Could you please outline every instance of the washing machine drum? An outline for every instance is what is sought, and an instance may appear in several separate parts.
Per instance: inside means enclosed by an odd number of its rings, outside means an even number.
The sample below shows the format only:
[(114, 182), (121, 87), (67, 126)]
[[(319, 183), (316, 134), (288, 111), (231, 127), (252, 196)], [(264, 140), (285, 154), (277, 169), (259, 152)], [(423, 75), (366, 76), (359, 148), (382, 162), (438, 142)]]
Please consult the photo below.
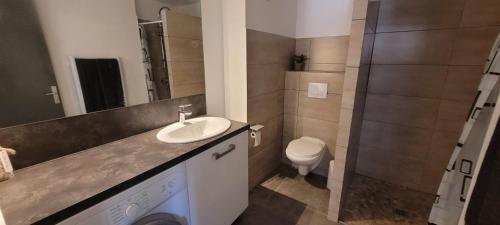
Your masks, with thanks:
[(142, 218), (132, 224), (135, 225), (184, 225), (180, 222), (179, 222), (175, 216), (171, 214), (167, 213), (155, 213)]

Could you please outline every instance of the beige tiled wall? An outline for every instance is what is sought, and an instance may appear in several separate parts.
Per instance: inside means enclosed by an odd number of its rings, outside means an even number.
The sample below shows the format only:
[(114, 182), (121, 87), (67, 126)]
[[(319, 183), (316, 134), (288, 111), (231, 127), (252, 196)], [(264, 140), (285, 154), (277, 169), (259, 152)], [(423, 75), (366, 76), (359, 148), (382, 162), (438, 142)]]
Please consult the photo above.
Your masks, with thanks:
[[(295, 39), (258, 31), (247, 29), (247, 61), (248, 121), (251, 125), (258, 124), (264, 125), (262, 132), (262, 141), (259, 147), (255, 147), (249, 146), (249, 176), (250, 188), (252, 188), (269, 175), (272, 171), (278, 167), (281, 161), (282, 153), (281, 154), (284, 113), (285, 109), (284, 104), (286, 98), (294, 97), (284, 91), (285, 85), (296, 85), (294, 84), (285, 84), (285, 71), (290, 67), (290, 60), (295, 48)], [(254, 145), (251, 139), (249, 144)]]
[(169, 74), (169, 79), (172, 98), (201, 94), (205, 94), (204, 72), (202, 30), (200, 18), (176, 13), (169, 10), (166, 17), (167, 25), (167, 29), (164, 29), (165, 47), (167, 58), (167, 67)]
[[(296, 40), (295, 54), (304, 54), (308, 59), (305, 72), (298, 72), (290, 71), (286, 73), (285, 81), (284, 106), (283, 152), (291, 140), (304, 136), (311, 136), (321, 139), (326, 142), (330, 153), (323, 160), (319, 167), (313, 172), (324, 176), (328, 176), (328, 162), (334, 156), (342, 96), (344, 79), (344, 73), (348, 47), (349, 45), (349, 36), (338, 36), (334, 37), (305, 38)], [(328, 94), (326, 99), (307, 98), (307, 89), (310, 82), (328, 83)], [(283, 153), (283, 159), (287, 161), (285, 154)]]
[(345, 65), (347, 57), (347, 51), (349, 43), (349, 36), (336, 36), (332, 37), (306, 38), (301, 39), (297, 39), (296, 51), (294, 52), (297, 54), (303, 54), (307, 56), (308, 60), (306, 63), (306, 71), (329, 72), (341, 72), (345, 70)]
[[(344, 72), (296, 72), (290, 71), (286, 73), (285, 82), (284, 122), (283, 143), (284, 143), (283, 150), (285, 150), (289, 141), (302, 136), (309, 136), (318, 138), (326, 142), (329, 152), (320, 166), (314, 172), (326, 176), (328, 172), (328, 161), (334, 157), (338, 124), (339, 122), (340, 108), (342, 97), (342, 88), (344, 77)], [(308, 82), (328, 83), (328, 93), (326, 99), (311, 98), (307, 96)]]
[(354, 172), (358, 154), (363, 114), (364, 110), (368, 77), (373, 46), (374, 34), (373, 20), (376, 20), (376, 16), (378, 3), (374, 2), (368, 4), (368, 0), (357, 0), (354, 2), (353, 19), (351, 26), (351, 33), (347, 53), (347, 57), (340, 109), (339, 121), (336, 144), (335, 159), (332, 172), (328, 177), (330, 185), (331, 192), (329, 204), (328, 218), (332, 220), (339, 219), (341, 206), (345, 200), (347, 187)]
[(479, 82), (484, 61), (494, 40), (500, 29), (500, 18), (497, 11), (500, 7), (500, 1), (477, 0), (479, 1), (449, 0), (436, 1), (432, 0), (415, 1), (411, 0), (381, 0), (379, 17), (376, 31), (373, 56), (368, 88), (368, 92), (356, 171), (362, 174), (430, 193), (435, 193), (454, 145), (455, 145), (473, 99)]

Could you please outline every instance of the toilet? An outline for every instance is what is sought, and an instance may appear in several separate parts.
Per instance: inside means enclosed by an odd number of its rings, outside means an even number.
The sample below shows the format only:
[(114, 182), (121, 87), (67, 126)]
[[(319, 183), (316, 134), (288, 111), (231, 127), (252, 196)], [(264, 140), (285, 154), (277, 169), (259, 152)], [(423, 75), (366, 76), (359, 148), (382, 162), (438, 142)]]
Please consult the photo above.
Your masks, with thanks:
[(299, 174), (304, 176), (314, 169), (318, 166), (324, 154), (326, 148), (326, 144), (321, 140), (316, 138), (304, 136), (298, 139), (291, 141), (288, 145), (286, 149), (286, 155), (288, 159), (292, 162), (294, 167), (298, 168)]

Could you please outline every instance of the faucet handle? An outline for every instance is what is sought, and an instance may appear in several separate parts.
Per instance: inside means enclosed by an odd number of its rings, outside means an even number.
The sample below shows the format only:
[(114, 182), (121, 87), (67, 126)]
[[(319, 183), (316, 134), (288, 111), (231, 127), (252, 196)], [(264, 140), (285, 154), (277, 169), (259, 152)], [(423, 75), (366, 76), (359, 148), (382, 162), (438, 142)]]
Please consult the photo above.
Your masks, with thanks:
[(186, 104), (178, 106), (180, 112), (181, 111), (185, 111), (185, 109), (192, 106), (192, 104)]

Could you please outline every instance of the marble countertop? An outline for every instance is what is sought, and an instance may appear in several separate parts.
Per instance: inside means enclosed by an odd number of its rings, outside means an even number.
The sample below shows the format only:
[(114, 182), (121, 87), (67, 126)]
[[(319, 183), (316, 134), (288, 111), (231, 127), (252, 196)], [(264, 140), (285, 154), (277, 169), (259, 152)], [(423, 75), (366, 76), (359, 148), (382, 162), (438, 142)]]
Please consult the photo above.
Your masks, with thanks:
[(3, 212), (7, 225), (18, 225), (31, 224), (36, 222), (45, 223), (39, 221), (50, 216), (64, 217), (63, 211), (73, 207), (72, 212), (78, 204), (85, 209), (96, 202), (96, 196), (108, 194), (111, 189), (117, 190), (127, 188), (125, 184), (132, 179), (151, 172), (165, 166), (170, 167), (185, 160), (234, 135), (248, 129), (248, 124), (232, 121), (232, 126), (224, 134), (202, 141), (186, 144), (169, 144), (161, 142), (156, 139), (156, 134), (161, 128), (99, 146), (49, 161), (15, 171), (15, 178), (0, 183), (0, 207)]

